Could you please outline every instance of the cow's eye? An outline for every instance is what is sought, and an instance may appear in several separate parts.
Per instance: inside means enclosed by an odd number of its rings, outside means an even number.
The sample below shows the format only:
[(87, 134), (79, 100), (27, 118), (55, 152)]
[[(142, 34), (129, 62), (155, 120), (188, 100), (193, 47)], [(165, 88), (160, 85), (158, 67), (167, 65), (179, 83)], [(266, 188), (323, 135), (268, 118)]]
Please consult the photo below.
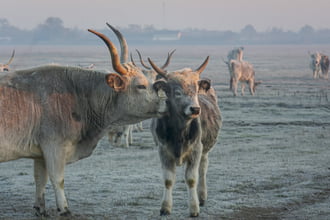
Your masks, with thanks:
[(174, 94), (176, 98), (177, 96), (177, 98), (182, 96), (182, 92), (179, 90), (175, 90)]
[(140, 89), (146, 89), (146, 86), (144, 85), (137, 85), (137, 88)]

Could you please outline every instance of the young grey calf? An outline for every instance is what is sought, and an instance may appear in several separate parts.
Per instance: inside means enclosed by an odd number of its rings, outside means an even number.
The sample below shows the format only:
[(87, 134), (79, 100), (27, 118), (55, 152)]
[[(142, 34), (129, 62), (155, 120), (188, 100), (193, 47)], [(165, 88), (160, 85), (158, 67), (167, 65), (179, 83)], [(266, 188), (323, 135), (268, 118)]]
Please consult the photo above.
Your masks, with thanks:
[(204, 205), (207, 198), (206, 176), (208, 165), (208, 154), (213, 146), (215, 145), (222, 122), (220, 110), (217, 101), (217, 97), (215, 91), (210, 85), (210, 80), (200, 79), (200, 75), (207, 65), (208, 57), (201, 66), (195, 70), (188, 68), (168, 73), (166, 73), (159, 68), (149, 59), (150, 63), (157, 72), (165, 77), (167, 82), (165, 90), (168, 98), (167, 106), (168, 110), (168, 114), (158, 119), (152, 119), (152, 123), (151, 128), (154, 139), (159, 148), (159, 154), (163, 172), (164, 184), (164, 190), (160, 213), (162, 215), (170, 215), (172, 208), (172, 191), (176, 176), (176, 166), (186, 165), (185, 176), (189, 197), (188, 203), (189, 203), (190, 216), (195, 217), (199, 215), (200, 209), (200, 205)]

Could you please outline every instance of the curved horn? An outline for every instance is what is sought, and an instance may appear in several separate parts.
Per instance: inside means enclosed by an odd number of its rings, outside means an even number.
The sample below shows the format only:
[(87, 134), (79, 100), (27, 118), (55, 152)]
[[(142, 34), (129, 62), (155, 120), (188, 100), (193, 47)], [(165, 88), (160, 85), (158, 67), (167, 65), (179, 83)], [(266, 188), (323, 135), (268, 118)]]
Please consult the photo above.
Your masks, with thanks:
[(119, 30), (118, 30), (112, 26), (108, 23), (106, 23), (109, 28), (115, 33), (120, 43), (121, 49), (121, 63), (126, 63), (128, 60), (128, 46), (126, 40)]
[(133, 59), (132, 53), (130, 53), (130, 58), (133, 65), (136, 66), (136, 65)]
[(201, 74), (202, 71), (203, 73), (203, 71), (206, 67), (208, 63), (209, 59), (209, 56), (207, 56), (207, 57), (203, 63), (202, 63), (200, 67), (199, 67), (194, 71), (197, 72), (199, 74)]
[(4, 65), (10, 65), (10, 64), (13, 60), (15, 54), (15, 50), (13, 50), (11, 57), (7, 63), (7, 64)]
[(153, 63), (153, 62), (149, 57), (148, 60), (153, 69), (160, 75), (164, 77), (166, 80), (167, 78), (167, 72), (161, 69)]
[(168, 53), (168, 56), (166, 61), (162, 67), (160, 68), (163, 69), (164, 69), (169, 65), (171, 57), (176, 50), (175, 48), (172, 52)]
[(122, 75), (127, 75), (128, 71), (127, 70), (120, 62), (120, 61), (117, 49), (116, 48), (112, 42), (104, 35), (100, 33), (90, 29), (88, 29), (88, 31), (96, 35), (102, 39), (107, 46), (111, 55), (112, 64), (113, 68), (116, 72), (121, 74)]
[(136, 53), (137, 52), (142, 66), (147, 69), (149, 70), (152, 68), (148, 66), (143, 62), (141, 54), (139, 51), (139, 50), (136, 49)]

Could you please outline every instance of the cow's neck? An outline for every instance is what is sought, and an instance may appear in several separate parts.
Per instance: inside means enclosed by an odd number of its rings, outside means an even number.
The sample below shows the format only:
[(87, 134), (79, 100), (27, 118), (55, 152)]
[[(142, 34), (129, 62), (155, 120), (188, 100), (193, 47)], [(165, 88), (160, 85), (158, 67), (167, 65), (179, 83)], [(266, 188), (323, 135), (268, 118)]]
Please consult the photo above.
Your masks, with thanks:
[(166, 131), (167, 135), (165, 137), (166, 141), (169, 145), (173, 154), (176, 158), (180, 158), (184, 152), (186, 152), (192, 147), (192, 143), (199, 137), (200, 131), (200, 127), (199, 118), (191, 119), (181, 117), (177, 117), (170, 115), (161, 119), (166, 125)]

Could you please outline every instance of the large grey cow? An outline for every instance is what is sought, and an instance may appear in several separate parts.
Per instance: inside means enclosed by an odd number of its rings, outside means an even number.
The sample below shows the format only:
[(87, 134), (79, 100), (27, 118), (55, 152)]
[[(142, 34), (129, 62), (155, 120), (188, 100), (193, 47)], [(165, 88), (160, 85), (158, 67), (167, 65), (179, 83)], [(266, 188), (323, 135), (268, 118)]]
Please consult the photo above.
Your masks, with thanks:
[(9, 66), (12, 62), (14, 58), (15, 52), (15, 50), (13, 50), (11, 57), (7, 63), (5, 64), (0, 64), (0, 72), (8, 72), (10, 70)]
[[(111, 55), (113, 69), (118, 73), (106, 73), (74, 67), (54, 66), (45, 66), (13, 72), (0, 77), (0, 162), (8, 161), (23, 158), (30, 158), (34, 160), (34, 175), (36, 186), (35, 202), (34, 206), (37, 215), (46, 215), (44, 194), (47, 181), (49, 176), (55, 192), (57, 208), (60, 215), (70, 215), (70, 213), (64, 191), (64, 173), (65, 165), (90, 156), (101, 138), (105, 135), (110, 126), (136, 123), (149, 118), (160, 116), (166, 112), (166, 97), (160, 98), (157, 93), (164, 93), (162, 89), (164, 82), (151, 83), (140, 70), (130, 63), (121, 63), (119, 55), (115, 46), (105, 35), (92, 30), (88, 30), (103, 40), (107, 46)], [(122, 52), (121, 56), (128, 56)], [(118, 31), (109, 25), (113, 30)]]
[[(311, 58), (310, 65), (310, 67), (313, 71), (313, 79), (320, 78), (328, 79), (329, 63), (329, 58), (327, 55), (317, 52), (313, 53), (314, 54), (309, 53), (309, 54)], [(320, 75), (320, 72), (322, 72), (322, 75)]]
[(201, 66), (195, 70), (188, 68), (168, 73), (164, 72), (159, 68), (149, 59), (149, 61), (155, 70), (166, 78), (167, 84), (166, 91), (168, 98), (168, 114), (158, 119), (152, 119), (152, 123), (151, 128), (154, 139), (159, 148), (159, 154), (163, 172), (164, 184), (164, 190), (160, 213), (162, 215), (170, 215), (172, 208), (172, 192), (176, 176), (176, 167), (186, 163), (185, 178), (188, 190), (189, 198), (188, 202), (189, 206), (190, 216), (194, 217), (199, 215), (200, 209), (200, 205), (204, 205), (207, 197), (206, 175), (208, 167), (208, 154), (216, 142), (220, 128), (222, 123), (220, 110), (218, 106), (216, 93), (210, 85), (210, 80), (200, 79), (200, 74), (205, 68), (208, 62), (208, 57)]

